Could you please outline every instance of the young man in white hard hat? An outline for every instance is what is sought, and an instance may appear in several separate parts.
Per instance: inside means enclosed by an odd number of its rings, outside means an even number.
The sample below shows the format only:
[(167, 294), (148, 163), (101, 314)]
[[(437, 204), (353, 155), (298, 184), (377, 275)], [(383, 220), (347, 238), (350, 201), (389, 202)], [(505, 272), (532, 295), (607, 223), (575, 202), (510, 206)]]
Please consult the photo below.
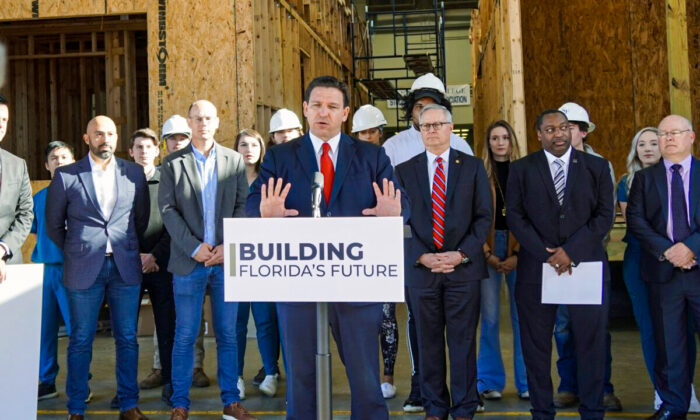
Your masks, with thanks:
[[(409, 93), (404, 100), (405, 119), (411, 121), (410, 127), (398, 133), (386, 141), (383, 146), (394, 167), (426, 151), (419, 127), (419, 114), (424, 107), (431, 104), (438, 104), (443, 106), (451, 112), (451, 104), (445, 96), (445, 87), (441, 80), (430, 72), (417, 78), (412, 85)], [(408, 340), (412, 366), (411, 391), (403, 406), (404, 412), (418, 412), (423, 411), (423, 405), (420, 393), (420, 385), (418, 368), (419, 362), (415, 324), (410, 305), (407, 304), (408, 312)], [(450, 147), (473, 156), (473, 151), (467, 142), (456, 134), (450, 133)]]
[[(191, 130), (185, 118), (175, 113), (164, 122), (161, 132), (161, 140), (165, 142), (167, 153), (169, 154), (182, 149), (190, 144), (191, 136)], [(193, 386), (198, 387), (208, 387), (211, 381), (203, 370), (204, 348), (203, 343), (204, 333), (203, 318), (200, 327), (200, 332), (197, 338), (195, 345), (194, 368), (193, 373)], [(156, 333), (154, 331), (154, 350), (153, 365), (151, 373), (138, 384), (141, 389), (149, 389), (156, 388), (163, 385), (162, 367), (160, 357), (158, 342)]]
[(274, 113), (270, 120), (270, 127), (269, 129), (270, 137), (266, 146), (268, 148), (278, 144), (284, 143), (291, 140), (303, 136), (303, 127), (297, 115), (293, 111), (283, 108)]
[[(425, 147), (418, 126), (418, 116), (422, 108), (430, 104), (438, 104), (444, 106), (451, 112), (451, 104), (445, 95), (445, 87), (441, 80), (431, 73), (427, 73), (414, 81), (409, 93), (404, 100), (405, 119), (411, 121), (410, 127), (398, 133), (386, 141), (383, 146), (393, 165), (396, 166), (425, 151)], [(450, 140), (450, 146), (469, 155), (473, 155), (473, 151), (467, 142), (459, 136), (452, 132)]]
[(359, 139), (364, 141), (368, 141), (379, 146), (381, 142), (383, 127), (388, 123), (380, 110), (372, 105), (366, 104), (358, 108), (353, 117), (352, 133)]
[[(557, 312), (554, 335), (559, 356), (557, 363), (557, 369), (561, 380), (557, 394), (554, 398), (554, 404), (559, 408), (571, 407), (578, 402), (578, 395), (576, 357), (568, 307), (561, 304)], [(576, 103), (569, 102), (562, 105), (559, 110), (567, 116), (571, 137), (571, 145), (574, 149), (603, 158), (600, 154), (596, 153), (591, 146), (586, 143), (587, 135), (595, 129), (596, 125), (590, 121), (589, 114), (583, 107)], [(604, 392), (604, 406), (607, 411), (622, 411), (621, 401), (614, 395), (614, 388), (611, 382), (611, 336), (607, 330), (606, 346), (607, 356), (606, 362)], [(608, 162), (611, 176), (614, 186), (615, 180), (612, 165)]]

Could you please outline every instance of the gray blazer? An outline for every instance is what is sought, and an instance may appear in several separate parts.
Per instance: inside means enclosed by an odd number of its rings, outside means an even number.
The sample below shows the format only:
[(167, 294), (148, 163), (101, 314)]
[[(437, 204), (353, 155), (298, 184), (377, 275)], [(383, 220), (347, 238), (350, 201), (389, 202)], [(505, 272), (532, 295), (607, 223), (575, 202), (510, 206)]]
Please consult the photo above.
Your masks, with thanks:
[[(169, 271), (177, 275), (187, 275), (194, 269), (197, 263), (191, 256), (196, 248), (203, 242), (204, 232), (202, 194), (202, 187), (191, 146), (166, 156), (161, 166), (161, 177), (158, 200), (164, 224), (171, 237), (171, 255), (168, 266)], [(216, 243), (210, 245), (215, 246), (223, 243), (223, 218), (238, 217), (245, 217), (245, 205), (248, 193), (248, 185), (243, 158), (239, 153), (216, 143), (217, 190), (216, 203)]]
[(115, 206), (108, 221), (104, 216), (100, 208), (93, 181), (90, 163), (87, 155), (78, 162), (57, 168), (47, 192), (45, 215), (47, 233), (49, 237), (64, 253), (64, 263), (63, 282), (66, 287), (79, 290), (86, 289), (94, 284), (104, 262), (108, 237), (112, 246), (114, 261), (122, 278), (126, 284), (136, 284), (141, 282), (142, 274), (139, 245), (148, 223), (149, 211), (149, 197), (146, 181), (142, 167), (132, 162), (116, 158), (116, 174), (117, 194)]
[(11, 264), (19, 264), (23, 262), (21, 248), (31, 229), (33, 218), (33, 205), (32, 192), (26, 164), (24, 160), (0, 148), (0, 241), (9, 247), (12, 256), (7, 262)]

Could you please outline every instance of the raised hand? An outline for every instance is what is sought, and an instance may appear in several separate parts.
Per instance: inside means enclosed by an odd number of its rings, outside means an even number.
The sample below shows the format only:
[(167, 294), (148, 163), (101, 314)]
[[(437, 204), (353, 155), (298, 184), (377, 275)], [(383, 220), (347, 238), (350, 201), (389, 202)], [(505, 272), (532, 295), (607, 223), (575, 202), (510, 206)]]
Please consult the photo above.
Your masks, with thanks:
[(291, 188), (292, 183), (288, 183), (282, 189), (283, 181), (282, 177), (275, 180), (274, 178), (269, 178), (267, 185), (263, 184), (261, 187), (261, 192), (260, 211), (261, 217), (278, 217), (297, 216), (299, 212), (295, 209), (285, 209), (285, 200)]
[(385, 178), (383, 181), (383, 187), (381, 191), (377, 183), (373, 181), (373, 187), (377, 201), (377, 205), (373, 208), (363, 209), (362, 214), (367, 216), (370, 215), (381, 217), (392, 216), (401, 216), (401, 190), (395, 187), (393, 181), (390, 181)]

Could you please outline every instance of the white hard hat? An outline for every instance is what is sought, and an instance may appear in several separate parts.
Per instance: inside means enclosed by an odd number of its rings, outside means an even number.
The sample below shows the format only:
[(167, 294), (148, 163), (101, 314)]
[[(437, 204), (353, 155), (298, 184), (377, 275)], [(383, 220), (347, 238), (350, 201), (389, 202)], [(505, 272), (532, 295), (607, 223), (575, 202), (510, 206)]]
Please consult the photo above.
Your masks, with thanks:
[(387, 124), (387, 122), (381, 111), (373, 105), (367, 104), (362, 106), (354, 113), (351, 133), (356, 133), (368, 129), (382, 126)]
[(191, 130), (185, 118), (177, 114), (175, 114), (168, 118), (163, 125), (161, 133), (161, 138), (164, 139), (174, 134), (183, 134), (187, 136), (187, 137), (191, 137)]
[(410, 91), (412, 92), (416, 91), (420, 89), (433, 89), (445, 95), (445, 89), (444, 85), (441, 80), (432, 73), (428, 73), (417, 78), (412, 85)]
[(562, 105), (558, 110), (564, 113), (569, 121), (576, 122), (582, 122), (588, 124), (588, 133), (593, 132), (596, 126), (593, 122), (590, 121), (588, 112), (581, 106), (578, 103), (569, 102)]
[(270, 120), (270, 125), (269, 132), (272, 133), (283, 130), (291, 129), (295, 128), (302, 129), (302, 125), (296, 114), (292, 111), (283, 107), (273, 114)]

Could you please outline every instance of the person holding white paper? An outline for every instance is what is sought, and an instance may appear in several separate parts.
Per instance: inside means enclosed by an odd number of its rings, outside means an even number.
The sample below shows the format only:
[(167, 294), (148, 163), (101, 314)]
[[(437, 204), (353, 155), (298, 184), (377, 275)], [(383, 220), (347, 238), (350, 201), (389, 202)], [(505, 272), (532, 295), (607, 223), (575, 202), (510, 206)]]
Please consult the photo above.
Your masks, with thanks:
[(612, 226), (614, 215), (613, 186), (607, 163), (604, 159), (575, 150), (571, 146), (570, 125), (565, 114), (557, 110), (547, 110), (538, 115), (536, 129), (543, 149), (512, 163), (506, 189), (507, 221), (509, 228), (521, 245), (518, 260), (515, 295), (521, 327), (521, 337), (532, 407), (533, 419), (553, 419), (555, 415), (551, 374), (552, 333), (558, 304), (542, 304), (543, 263), (549, 264), (558, 274), (571, 273), (574, 265), (584, 262), (603, 262), (603, 299), (600, 305), (568, 305), (573, 327), (576, 351), (587, 356), (576, 359), (579, 373), (577, 377), (581, 403), (579, 410), (582, 419), (599, 419), (604, 417), (603, 394), (605, 367), (605, 330), (609, 305), (608, 295), (610, 274), (603, 240)]

